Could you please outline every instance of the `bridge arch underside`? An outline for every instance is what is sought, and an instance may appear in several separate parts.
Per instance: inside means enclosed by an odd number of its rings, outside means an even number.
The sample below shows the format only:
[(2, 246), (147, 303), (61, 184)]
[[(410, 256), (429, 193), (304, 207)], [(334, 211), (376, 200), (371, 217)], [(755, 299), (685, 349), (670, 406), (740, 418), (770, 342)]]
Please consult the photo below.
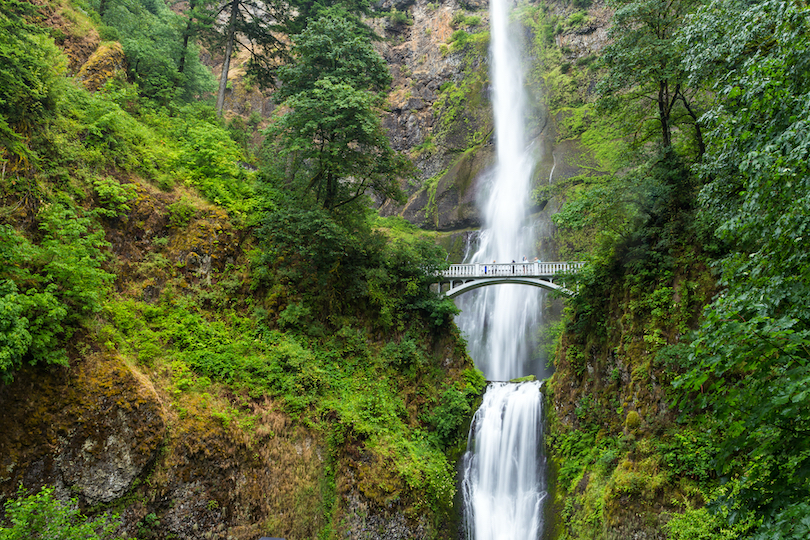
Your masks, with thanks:
[(491, 278), (466, 280), (460, 279), (444, 281), (441, 285), (449, 284), (450, 288), (442, 294), (450, 298), (454, 298), (466, 292), (487, 286), (503, 284), (517, 284), (537, 287), (552, 291), (558, 291), (569, 296), (570, 292), (564, 287), (543, 279), (537, 278), (503, 277), (505, 278)]

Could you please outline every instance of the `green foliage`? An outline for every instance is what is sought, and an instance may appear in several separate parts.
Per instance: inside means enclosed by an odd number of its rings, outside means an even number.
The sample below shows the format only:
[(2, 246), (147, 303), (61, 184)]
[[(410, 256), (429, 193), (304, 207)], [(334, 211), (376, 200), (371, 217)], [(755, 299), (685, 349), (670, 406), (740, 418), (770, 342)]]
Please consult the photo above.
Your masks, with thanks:
[(388, 20), (393, 24), (398, 25), (406, 25), (408, 26), (413, 25), (413, 19), (408, 11), (400, 11), (393, 7), (387, 16)]
[[(182, 18), (171, 10), (165, 3), (146, 0), (125, 1), (121, 0), (99, 0), (105, 7), (101, 16), (105, 25), (114, 30), (123, 47), (126, 56), (130, 79), (137, 84), (140, 94), (165, 106), (170, 104), (175, 100), (190, 101), (214, 90), (214, 82), (209, 70), (200, 63), (198, 49), (184, 50), (181, 28)], [(182, 56), (184, 67), (181, 73), (178, 61)]]
[(36, 9), (32, 4), (15, 0), (1, 0), (0, 5), (0, 149), (0, 164), (10, 160), (13, 167), (28, 162), (31, 157), (24, 138), (29, 135), (37, 122), (41, 121), (45, 113), (54, 107), (54, 84), (65, 68), (64, 58), (44, 31), (29, 23), (28, 19), (34, 16)]
[(612, 4), (616, 10), (611, 29), (612, 42), (603, 50), (601, 60), (608, 72), (599, 85), (600, 105), (605, 109), (619, 110), (633, 128), (634, 136), (639, 143), (645, 144), (654, 136), (665, 149), (673, 144), (673, 130), (680, 124), (692, 127), (698, 156), (703, 153), (703, 141), (695, 103), (694, 91), (689, 88), (681, 62), (683, 53), (676, 39), (678, 30), (686, 15), (697, 6), (696, 0), (682, 0), (664, 3), (657, 0), (618, 0)]
[[(458, 152), (466, 151), (483, 143), (491, 133), (491, 108), (485, 97), (488, 73), (485, 64), (479, 60), (484, 56), (488, 42), (488, 33), (467, 34), (460, 29), (462, 38), (472, 40), (464, 42), (475, 45), (465, 49), (463, 61), (465, 65), (463, 79), (459, 81), (447, 81), (440, 86), (438, 98), (434, 104), (434, 109), (438, 117), (434, 133), (444, 146)], [(443, 173), (434, 176), (429, 182), (438, 182)], [(452, 41), (454, 48), (461, 42)]]
[(106, 177), (93, 180), (94, 191), (98, 200), (98, 213), (109, 218), (113, 218), (125, 215), (131, 210), (127, 203), (135, 198), (135, 190), (133, 185), (129, 184), (122, 184), (110, 177)]
[(182, 199), (167, 206), (167, 215), (170, 226), (176, 228), (183, 228), (187, 226), (196, 213), (196, 208), (187, 199)]
[(451, 21), (451, 26), (454, 28), (458, 28), (464, 26), (470, 27), (471, 26), (478, 26), (481, 22), (480, 16), (468, 15), (461, 11), (457, 11), (454, 15)]
[[(264, 168), (263, 183), (255, 189), (242, 147), (231, 138), (245, 126), (224, 127), (209, 105), (183, 103), (203, 91), (210, 79), (194, 79), (194, 47), (183, 50), (183, 36), (197, 39), (187, 20), (174, 16), (162, 2), (99, 1), (104, 37), (122, 40), (128, 61), (130, 82), (117, 77), (92, 94), (60, 75), (63, 61), (47, 38), (28, 26), (0, 36), (0, 44), (26, 41), (12, 56), (43, 70), (28, 90), (11, 85), (3, 115), (22, 110), (28, 92), (35, 96), (28, 119), (9, 126), (25, 149), (26, 168), (5, 168), (23, 152), (2, 154), (0, 249), (0, 374), (7, 382), (23, 364), (67, 363), (99, 340), (105, 350), (166, 374), (166, 390), (181, 419), (193, 411), (188, 403), (198, 396), (212, 417), (228, 428), (252, 429), (244, 403), (269, 396), (302, 424), (321, 431), (336, 456), (344, 443), (361, 444), (385, 461), (409, 510), (449, 513), (455, 489), (453, 470), (443, 447), (458, 439), (479, 375), (452, 373), (437, 360), (434, 347), (461, 348), (450, 324), (456, 307), (429, 289), (435, 273), (445, 267), (443, 252), (401, 219), (371, 223), (370, 212), (360, 204), (334, 205), (328, 213), (317, 208), (306, 189), (311, 155), (291, 149), (289, 161)], [(343, 188), (360, 191), (359, 181), (364, 174), (381, 193), (392, 188), (397, 174), (411, 169), (388, 150), (355, 147), (387, 140), (377, 120), (390, 79), (386, 67), (373, 50), (363, 27), (335, 17), (309, 21), (311, 41), (296, 42), (301, 87), (289, 95), (299, 112), (311, 97), (310, 120), (328, 117), (347, 152), (332, 163)], [(257, 261), (248, 284), (240, 274), (213, 277), (213, 284), (189, 285), (169, 260), (183, 229), (201, 210), (194, 193), (168, 206), (166, 218), (172, 230), (147, 232), (138, 245), (149, 252), (134, 270), (121, 276), (121, 296), (107, 297), (113, 277), (102, 268), (107, 258), (102, 224), (118, 243), (123, 227), (141, 230), (154, 190), (138, 182), (151, 182), (167, 191), (179, 183), (228, 210), (237, 225), (256, 226), (243, 231)], [(322, 509), (328, 522), (337, 494), (334, 465), (327, 465)], [(212, 387), (233, 390), (233, 405), (215, 409), (209, 405)], [(137, 524), (140, 536), (159, 536), (163, 527), (154, 512)], [(434, 424), (418, 417), (429, 402), (448, 413)], [(158, 290), (162, 292), (149, 303), (125, 299), (133, 292)], [(300, 166), (299, 176), (276, 174), (289, 164)], [(315, 108), (319, 100), (332, 106), (332, 117)], [(132, 284), (133, 273), (155, 280)], [(335, 69), (317, 82), (323, 71), (321, 61)], [(321, 140), (308, 131), (310, 147)], [(303, 53), (307, 44), (315, 47), (310, 57)], [(252, 296), (241, 297), (250, 284)], [(206, 217), (219, 214), (206, 207)]]
[[(454, 31), (448, 41), (449, 48), (450, 52), (476, 52), (481, 53), (486, 50), (489, 43), (489, 32), (482, 32), (470, 33), (463, 29), (459, 29)], [(465, 23), (468, 21), (465, 18)]]
[[(675, 383), (682, 392), (682, 406), (709, 410), (726, 426), (716, 467), (724, 476), (743, 471), (734, 489), (718, 501), (726, 507), (732, 524), (735, 515), (747, 511), (762, 519), (762, 526), (750, 537), (799, 538), (806, 534), (806, 502), (810, 493), (810, 449), (806, 435), (810, 421), (806, 388), (810, 381), (807, 365), (810, 346), (810, 313), (804, 300), (810, 292), (810, 258), (802, 243), (810, 224), (810, 213), (807, 126), (810, 64), (808, 60), (808, 6), (788, 2), (770, 1), (750, 5), (733, 2), (717, 2), (699, 11), (684, 30), (683, 41), (687, 48), (686, 63), (694, 80), (708, 79), (720, 100), (706, 115), (711, 127), (706, 163), (700, 170), (708, 182), (702, 193), (703, 206), (716, 217), (717, 233), (731, 251), (720, 263), (724, 293), (709, 306), (689, 359), (690, 370)], [(702, 46), (703, 38), (712, 35), (712, 49)]]
[(756, 522), (751, 518), (740, 520), (730, 526), (728, 522), (728, 516), (710, 512), (706, 507), (694, 509), (688, 509), (682, 514), (674, 514), (667, 523), (666, 528), (673, 540), (732, 540), (747, 537)]
[(404, 236), (387, 243), (381, 234), (370, 231), (364, 222), (351, 227), (337, 223), (332, 216), (323, 211), (288, 208), (269, 214), (261, 223), (257, 233), (265, 249), (254, 262), (256, 281), (272, 291), (274, 284), (295, 283), (298, 290), (307, 291), (305, 298), (313, 316), (319, 320), (326, 321), (347, 307), (346, 301), (350, 300), (355, 306), (363, 306), (372, 313), (383, 329), (401, 328), (417, 313), (427, 315), (436, 327), (445, 326), (456, 312), (454, 304), (429, 290), (433, 275), (445, 266), (441, 249), (428, 240)]
[(55, 498), (53, 487), (44, 486), (38, 493), (26, 496), (25, 490), (20, 486), (17, 496), (6, 501), (5, 511), (9, 526), (0, 526), (0, 540), (27, 540), (31, 539), (66, 540), (111, 540), (123, 538), (115, 534), (119, 527), (118, 516), (105, 514), (91, 519), (81, 514), (78, 509), (78, 499), (72, 499), (68, 504)]
[(576, 28), (582, 26), (588, 22), (587, 17), (587, 13), (582, 11), (576, 11), (571, 14), (566, 21), (567, 25), (573, 28)]
[(99, 311), (113, 276), (99, 267), (105, 259), (103, 233), (94, 229), (89, 219), (78, 215), (70, 208), (54, 203), (42, 209), (39, 215), (41, 240), (36, 245), (6, 225), (0, 226), (0, 293), (3, 297), (0, 301), (0, 374), (6, 383), (12, 381), (13, 373), (24, 363), (67, 363), (64, 345), (86, 318)]
[(268, 129), (267, 136), (279, 144), (275, 148), (279, 155), (270, 155), (274, 161), (280, 158), (288, 162), (283, 164), (273, 163), (275, 174), (310, 196), (326, 210), (333, 211), (341, 206), (359, 201), (368, 190), (381, 197), (403, 201), (397, 179), (413, 175), (413, 166), (407, 158), (392, 149), (378, 116), (383, 99), (377, 94), (391, 82), (384, 62), (360, 27), (348, 19), (323, 17), (310, 23), (305, 31), (295, 37), (292, 51), (295, 61), (278, 70), (282, 85), (277, 94), (288, 109)]
[(435, 430), (430, 434), (435, 437), (437, 445), (442, 448), (447, 449), (453, 446), (466, 443), (470, 421), (474, 412), (473, 407), (483, 393), (486, 382), (481, 372), (475, 369), (464, 371), (464, 381), (451, 386), (446, 386), (437, 405), (425, 419)]
[[(171, 369), (174, 395), (204, 391), (213, 379), (254, 398), (269, 396), (277, 400), (294, 417), (320, 426), (330, 437), (357, 437), (381, 456), (391, 456), (395, 470), (409, 490), (429, 497), (410, 503), (439, 509), (450, 503), (455, 489), (451, 467), (436, 438), (428, 435), (406, 407), (406, 397), (401, 391), (417, 379), (425, 381), (424, 397), (438, 400), (439, 372), (428, 354), (423, 335), (405, 336), (400, 341), (388, 340), (382, 351), (371, 348), (366, 331), (346, 324), (328, 333), (313, 334), (311, 321), (306, 306), (290, 303), (281, 317), (286, 332), (274, 330), (236, 313), (206, 312), (191, 299), (175, 298), (166, 293), (156, 304), (120, 300), (109, 305), (109, 314), (115, 329), (111, 336), (125, 352), (139, 354), (152, 349), (153, 356), (139, 359), (149, 366), (160, 360)], [(467, 394), (480, 387), (483, 378), (479, 373), (469, 372), (459, 385)], [(222, 414), (222, 422), (232, 422), (236, 414)]]
[(698, 430), (679, 426), (678, 430), (673, 432), (668, 440), (664, 440), (659, 446), (659, 451), (663, 455), (663, 460), (674, 475), (685, 476), (701, 481), (716, 477), (714, 467), (717, 450), (717, 440), (712, 435), (710, 430)]

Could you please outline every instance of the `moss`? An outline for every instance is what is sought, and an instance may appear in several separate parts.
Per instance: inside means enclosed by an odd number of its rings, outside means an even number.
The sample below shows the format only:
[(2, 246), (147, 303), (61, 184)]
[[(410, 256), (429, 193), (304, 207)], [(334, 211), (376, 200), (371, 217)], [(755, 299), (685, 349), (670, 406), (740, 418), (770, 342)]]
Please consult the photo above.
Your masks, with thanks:
[(122, 73), (126, 69), (124, 52), (120, 43), (116, 42), (101, 44), (81, 68), (78, 73), (78, 77), (86, 88), (91, 91), (96, 91), (103, 87), (106, 83)]
[(639, 428), (641, 424), (641, 419), (639, 415), (636, 411), (629, 411), (625, 419), (624, 425), (626, 429), (631, 430), (635, 430)]

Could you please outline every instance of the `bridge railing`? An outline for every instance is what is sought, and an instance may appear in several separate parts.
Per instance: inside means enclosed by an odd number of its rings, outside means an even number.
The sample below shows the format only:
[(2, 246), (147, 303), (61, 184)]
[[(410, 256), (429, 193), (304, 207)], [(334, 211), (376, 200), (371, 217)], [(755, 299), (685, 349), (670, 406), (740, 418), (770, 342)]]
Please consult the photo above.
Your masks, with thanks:
[(497, 276), (503, 277), (512, 275), (517, 276), (550, 277), (558, 274), (575, 272), (582, 268), (584, 262), (576, 261), (574, 262), (526, 262), (504, 263), (487, 263), (453, 264), (441, 274), (441, 278), (483, 278)]

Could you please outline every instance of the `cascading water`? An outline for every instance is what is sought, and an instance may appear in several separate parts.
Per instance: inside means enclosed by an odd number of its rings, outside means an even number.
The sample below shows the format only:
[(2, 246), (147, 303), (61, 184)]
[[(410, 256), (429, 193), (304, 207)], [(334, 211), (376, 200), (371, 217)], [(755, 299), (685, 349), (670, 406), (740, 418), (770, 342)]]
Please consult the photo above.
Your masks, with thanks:
[[(524, 79), (519, 48), (509, 38), (509, 0), (492, 0), (490, 4), (491, 16), (491, 72), (497, 153), (497, 163), (491, 174), (483, 180), (481, 208), (485, 225), (479, 237), (479, 247), (467, 262), (500, 263), (535, 259), (536, 254), (533, 249), (535, 237), (528, 213), (528, 205), (534, 161), (531, 149), (527, 144), (525, 133), (525, 106)], [(532, 356), (530, 333), (538, 326), (542, 294), (539, 289), (514, 284), (484, 288), (459, 300), (462, 313), (455, 321), (467, 336), (471, 353), (489, 380), (506, 380), (537, 371), (536, 365), (529, 368)]]
[[(542, 502), (545, 495), (542, 460), (541, 406), (540, 382), (515, 384), (491, 383), (471, 426), (468, 450), (463, 459), (462, 495), (464, 499), (464, 517), (468, 540), (537, 540), (542, 533)], [(482, 208), (485, 225), (479, 236), (479, 248), (466, 262), (488, 263), (533, 260), (535, 235), (528, 214), (528, 201), (534, 162), (524, 131), (525, 113), (524, 79), (519, 48), (511, 39), (509, 19), (509, 0), (490, 0), (491, 72), (497, 153), (497, 165), (485, 182)], [(489, 380), (502, 381), (538, 372), (537, 366), (532, 367), (532, 334), (541, 322), (543, 296), (537, 288), (516, 285), (501, 285), (479, 289), (460, 299), (461, 314), (455, 319), (467, 337), (471, 355)]]
[(463, 457), (464, 477), (462, 481), (462, 492), (465, 502), (464, 517), (468, 538), (479, 540), (536, 539), (540, 536), (542, 524), (542, 503), (545, 496), (545, 487), (541, 472), (543, 467), (541, 448), (542, 436), (541, 429), (540, 382), (518, 384), (494, 383), (488, 388), (481, 406), (475, 415), (471, 428), (470, 449)]

